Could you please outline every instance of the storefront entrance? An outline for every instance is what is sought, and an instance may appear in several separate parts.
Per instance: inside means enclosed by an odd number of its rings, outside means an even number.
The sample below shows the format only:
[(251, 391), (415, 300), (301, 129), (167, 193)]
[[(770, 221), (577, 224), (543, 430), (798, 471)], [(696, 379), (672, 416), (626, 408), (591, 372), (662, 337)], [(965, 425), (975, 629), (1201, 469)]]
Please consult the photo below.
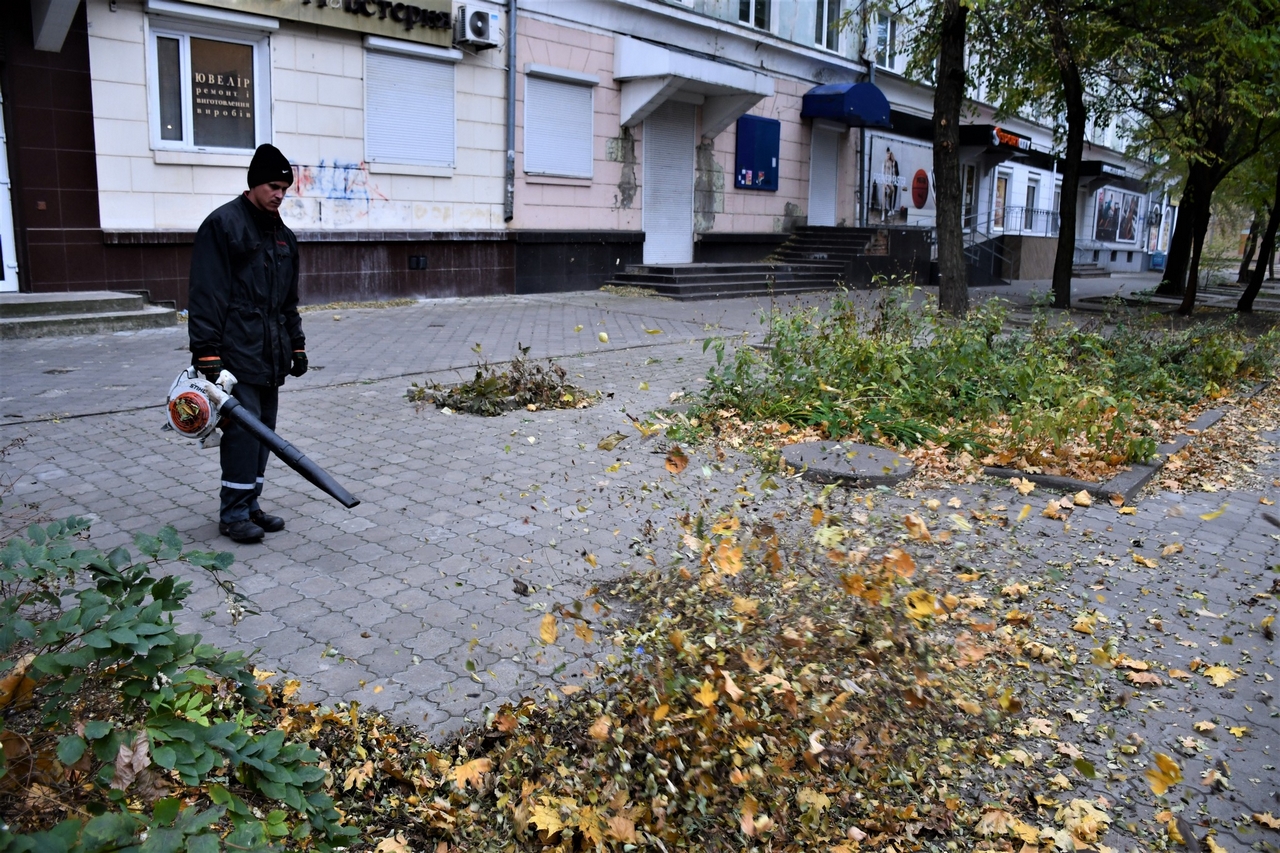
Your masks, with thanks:
[(643, 124), (643, 170), (642, 207), (645, 236), (643, 259), (645, 264), (684, 264), (693, 261), (693, 211), (696, 146), (694, 105), (667, 101), (646, 118)]

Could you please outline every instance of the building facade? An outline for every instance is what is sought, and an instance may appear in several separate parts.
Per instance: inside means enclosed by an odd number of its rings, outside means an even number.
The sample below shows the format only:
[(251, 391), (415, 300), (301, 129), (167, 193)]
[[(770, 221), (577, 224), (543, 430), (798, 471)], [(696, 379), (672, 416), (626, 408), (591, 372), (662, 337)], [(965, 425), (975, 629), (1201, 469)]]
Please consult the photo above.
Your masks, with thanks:
[[(1, 76), (6, 174), (0, 171), (0, 288), (32, 291), (125, 289), (184, 307), (191, 240), (204, 215), (239, 192), (255, 145), (271, 141), (294, 162), (296, 179), (281, 212), (302, 243), (302, 298), (307, 302), (536, 292), (597, 287), (631, 264), (761, 259), (799, 224), (932, 228), (934, 215), (931, 135), (932, 91), (905, 77), (907, 24), (844, 0), (529, 0), (466, 4), (434, 0), (33, 0), (11, 4), (5, 14)], [(973, 245), (1001, 245), (998, 274), (1043, 278), (1055, 244), (1060, 187), (1051, 128), (1024, 121), (996, 122), (991, 109), (975, 102), (962, 136), (966, 230)], [(1090, 152), (1081, 202), (1081, 257), (1115, 269), (1144, 268), (1160, 239), (1133, 165), (1103, 143)]]

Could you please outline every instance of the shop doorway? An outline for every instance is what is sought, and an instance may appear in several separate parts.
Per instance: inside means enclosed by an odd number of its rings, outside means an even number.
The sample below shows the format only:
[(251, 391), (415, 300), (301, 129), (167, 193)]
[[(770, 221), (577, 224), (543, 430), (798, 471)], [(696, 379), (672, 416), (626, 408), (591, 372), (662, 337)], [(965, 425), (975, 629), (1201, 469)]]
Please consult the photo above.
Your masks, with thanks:
[[(6, 135), (3, 120), (0, 118), (0, 292), (16, 292), (18, 288), (18, 271), (14, 233), (11, 185), (8, 168)], [(0, 115), (3, 108), (3, 94), (0, 92)]]
[(642, 213), (645, 236), (643, 259), (644, 264), (676, 264), (691, 263), (693, 259), (693, 224), (694, 176), (696, 159), (695, 106), (688, 104), (668, 101), (646, 118), (643, 127), (643, 164)]
[(815, 226), (834, 226), (836, 222), (838, 171), (839, 132), (815, 124), (812, 130), (810, 161), (809, 203), (808, 224)]

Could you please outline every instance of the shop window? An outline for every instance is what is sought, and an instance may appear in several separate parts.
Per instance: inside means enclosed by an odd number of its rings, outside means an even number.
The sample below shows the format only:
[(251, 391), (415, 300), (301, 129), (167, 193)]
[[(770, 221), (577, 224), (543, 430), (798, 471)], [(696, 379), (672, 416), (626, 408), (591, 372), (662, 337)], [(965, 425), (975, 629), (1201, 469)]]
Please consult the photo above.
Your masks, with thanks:
[(771, 30), (771, 12), (772, 0), (739, 0), (739, 18), (740, 22), (765, 30)]
[(976, 170), (974, 165), (965, 163), (962, 167), (962, 227), (966, 230), (971, 229), (975, 223), (974, 203), (976, 187)]
[(1005, 218), (1008, 196), (1008, 187), (1011, 177), (1007, 174), (1001, 173), (997, 175), (993, 189), (991, 228), (1002, 231), (1005, 227)]
[(898, 52), (897, 38), (899, 17), (881, 12), (876, 16), (876, 66), (892, 70), (896, 66)]
[(422, 56), (365, 50), (366, 157), (369, 163), (451, 168), (455, 165), (455, 70), (453, 61)]
[(593, 86), (599, 81), (594, 76), (530, 65), (526, 67), (524, 110), (524, 171), (530, 174), (584, 178), (593, 176), (594, 115)]
[(839, 43), (841, 16), (841, 0), (816, 0), (815, 33), (815, 45), (836, 52), (839, 48)]
[(1039, 184), (1038, 180), (1029, 179), (1026, 190), (1026, 195), (1023, 216), (1023, 225), (1024, 231), (1032, 231), (1034, 228), (1038, 202)]
[(153, 24), (149, 29), (148, 59), (151, 139), (152, 148), (220, 152), (248, 152), (270, 138), (270, 94), (265, 71), (268, 66), (268, 38), (200, 28), (191, 30), (167, 24)]

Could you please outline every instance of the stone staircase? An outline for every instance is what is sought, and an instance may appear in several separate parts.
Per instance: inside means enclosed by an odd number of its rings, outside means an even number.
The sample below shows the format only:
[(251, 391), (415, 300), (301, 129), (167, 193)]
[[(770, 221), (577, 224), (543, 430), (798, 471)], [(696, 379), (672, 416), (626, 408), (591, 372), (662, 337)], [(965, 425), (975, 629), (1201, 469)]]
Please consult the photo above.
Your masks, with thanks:
[(1101, 267), (1098, 263), (1073, 263), (1072, 268), (1072, 278), (1095, 278), (1110, 277), (1111, 274), (1109, 270)]
[(812, 226), (804, 226), (796, 229), (784, 244), (775, 251), (770, 260), (791, 263), (816, 263), (829, 264), (837, 262), (849, 269), (856, 258), (869, 254), (884, 254), (888, 251), (884, 232), (879, 229)]
[(678, 299), (698, 299), (788, 295), (832, 289), (838, 282), (849, 281), (854, 259), (876, 251), (883, 234), (875, 229), (802, 226), (797, 229), (770, 257), (758, 262), (736, 263), (648, 264), (628, 267), (625, 272), (615, 275), (607, 284), (647, 288), (660, 295)]
[(173, 309), (149, 304), (143, 295), (105, 291), (87, 292), (39, 293), (0, 293), (0, 339), (11, 339), (89, 334), (165, 327), (177, 324), (177, 312)]

